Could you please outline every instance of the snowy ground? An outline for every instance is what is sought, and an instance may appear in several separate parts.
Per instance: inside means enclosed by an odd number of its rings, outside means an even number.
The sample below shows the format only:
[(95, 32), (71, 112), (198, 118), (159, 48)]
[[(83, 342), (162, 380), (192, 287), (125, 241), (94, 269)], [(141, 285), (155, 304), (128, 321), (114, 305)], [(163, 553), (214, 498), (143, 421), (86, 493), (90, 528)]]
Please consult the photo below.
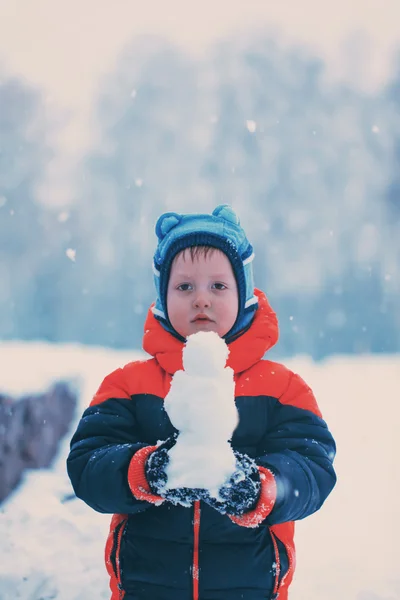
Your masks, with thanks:
[[(338, 450), (336, 462), (338, 485), (320, 512), (297, 524), (297, 570), (289, 600), (400, 600), (400, 531), (398, 511), (400, 486), (399, 450), (394, 438), (400, 425), (400, 356), (394, 357), (340, 357), (318, 365), (302, 357), (288, 361), (288, 365), (303, 376), (314, 389), (322, 412), (337, 440)], [(103, 562), (104, 545), (110, 517), (96, 513), (77, 500), (70, 497), (72, 490), (64, 468), (69, 439), (65, 439), (52, 469), (29, 472), (16, 492), (0, 508), (0, 600), (94, 600), (109, 599), (108, 583)], [(141, 355), (137, 352), (121, 352), (72, 346), (6, 343), (0, 345), (0, 390), (16, 394), (43, 388), (54, 378), (79, 377), (81, 389), (81, 404), (77, 418), (89, 402), (105, 374)]]

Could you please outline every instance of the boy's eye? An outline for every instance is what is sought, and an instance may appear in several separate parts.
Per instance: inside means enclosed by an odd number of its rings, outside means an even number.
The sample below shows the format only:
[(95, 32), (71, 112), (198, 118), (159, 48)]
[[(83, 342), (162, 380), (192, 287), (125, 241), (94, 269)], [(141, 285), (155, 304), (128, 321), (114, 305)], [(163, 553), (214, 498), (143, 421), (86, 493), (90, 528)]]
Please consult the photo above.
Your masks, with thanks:
[(191, 284), (185, 283), (178, 285), (177, 289), (181, 291), (189, 291), (187, 290), (191, 289)]
[(227, 288), (226, 287), (224, 284), (220, 283), (214, 283), (214, 287), (218, 290), (222, 290)]

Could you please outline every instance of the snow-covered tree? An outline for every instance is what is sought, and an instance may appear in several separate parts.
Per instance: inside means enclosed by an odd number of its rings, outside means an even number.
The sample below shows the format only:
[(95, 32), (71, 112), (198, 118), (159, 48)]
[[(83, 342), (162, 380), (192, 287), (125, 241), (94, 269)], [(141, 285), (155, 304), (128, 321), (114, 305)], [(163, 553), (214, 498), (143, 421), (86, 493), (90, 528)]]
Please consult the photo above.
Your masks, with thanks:
[(51, 154), (46, 138), (46, 124), (44, 107), (40, 93), (17, 79), (4, 75), (0, 79), (0, 282), (0, 303), (2, 307), (0, 314), (0, 336), (8, 338), (24, 338), (43, 337), (41, 317), (48, 318), (41, 314), (42, 294), (47, 291), (39, 287), (38, 275), (42, 272), (44, 264), (51, 249), (46, 242), (46, 232), (42, 207), (35, 202), (35, 191)]
[(216, 199), (232, 202), (241, 214), (257, 249), (256, 267), (258, 284), (268, 292), (281, 317), (283, 351), (309, 352), (318, 357), (334, 352), (391, 350), (398, 333), (382, 337), (381, 330), (387, 326), (388, 316), (380, 310), (385, 294), (387, 231), (384, 194), (392, 173), (388, 160), (392, 142), (385, 100), (379, 95), (367, 95), (348, 86), (328, 84), (322, 62), (300, 48), (284, 48), (272, 39), (235, 38), (219, 46), (213, 57), (215, 90), (218, 106), (212, 149), (205, 158), (205, 177), (212, 182)]
[[(144, 37), (131, 44), (119, 59), (113, 72), (103, 81), (96, 111), (96, 124), (98, 128), (98, 139), (86, 162), (85, 183), (82, 187), (82, 200), (79, 204), (80, 237), (77, 254), (77, 268), (80, 279), (80, 331), (84, 338), (123, 346), (140, 344), (144, 319), (149, 305), (155, 299), (152, 278), (152, 258), (156, 241), (154, 226), (159, 213), (169, 210), (177, 211), (191, 209), (201, 202), (205, 211), (211, 208), (211, 200), (206, 201), (196, 169), (208, 140), (201, 122), (204, 106), (198, 92), (198, 72), (195, 64), (174, 47), (157, 39)], [(93, 314), (100, 324), (93, 329)]]

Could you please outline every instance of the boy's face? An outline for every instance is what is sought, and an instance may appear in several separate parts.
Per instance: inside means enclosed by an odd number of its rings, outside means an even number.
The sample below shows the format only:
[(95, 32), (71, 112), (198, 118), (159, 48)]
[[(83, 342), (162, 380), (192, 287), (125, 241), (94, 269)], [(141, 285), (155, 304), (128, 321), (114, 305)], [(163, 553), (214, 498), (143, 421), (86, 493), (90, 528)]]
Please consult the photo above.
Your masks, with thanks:
[(234, 326), (238, 312), (238, 291), (236, 281), (230, 261), (224, 253), (216, 249), (205, 255), (197, 254), (192, 261), (189, 250), (185, 250), (176, 256), (172, 264), (167, 293), (167, 307), (169, 319), (174, 329), (184, 338), (199, 331), (216, 331), (221, 338)]

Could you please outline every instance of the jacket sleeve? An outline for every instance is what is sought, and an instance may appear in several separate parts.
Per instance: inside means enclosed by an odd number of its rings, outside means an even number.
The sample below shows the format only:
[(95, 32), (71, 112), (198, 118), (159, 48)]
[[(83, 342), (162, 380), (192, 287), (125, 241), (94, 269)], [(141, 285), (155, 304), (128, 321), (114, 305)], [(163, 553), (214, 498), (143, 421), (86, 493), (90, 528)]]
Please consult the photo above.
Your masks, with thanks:
[(139, 464), (143, 464), (145, 459), (143, 452), (147, 454), (151, 448), (148, 443), (141, 439), (135, 414), (135, 404), (131, 399), (124, 382), (124, 374), (122, 369), (118, 369), (105, 378), (89, 407), (85, 410), (70, 444), (70, 450), (67, 460), (67, 471), (76, 495), (96, 511), (103, 513), (113, 513), (126, 514), (140, 512), (163, 499), (145, 493), (136, 497), (137, 478), (143, 476), (138, 470), (133, 458), (139, 455), (141, 450), (142, 458)]
[(270, 525), (302, 519), (317, 511), (322, 505), (332, 490), (336, 482), (336, 476), (333, 466), (336, 449), (335, 442), (320, 412), (312, 391), (298, 375), (292, 373), (287, 389), (275, 403), (270, 415), (268, 428), (259, 447), (259, 453), (255, 461), (259, 467), (262, 489), (260, 500), (252, 513), (235, 520), (240, 526), (254, 527), (265, 521)]

